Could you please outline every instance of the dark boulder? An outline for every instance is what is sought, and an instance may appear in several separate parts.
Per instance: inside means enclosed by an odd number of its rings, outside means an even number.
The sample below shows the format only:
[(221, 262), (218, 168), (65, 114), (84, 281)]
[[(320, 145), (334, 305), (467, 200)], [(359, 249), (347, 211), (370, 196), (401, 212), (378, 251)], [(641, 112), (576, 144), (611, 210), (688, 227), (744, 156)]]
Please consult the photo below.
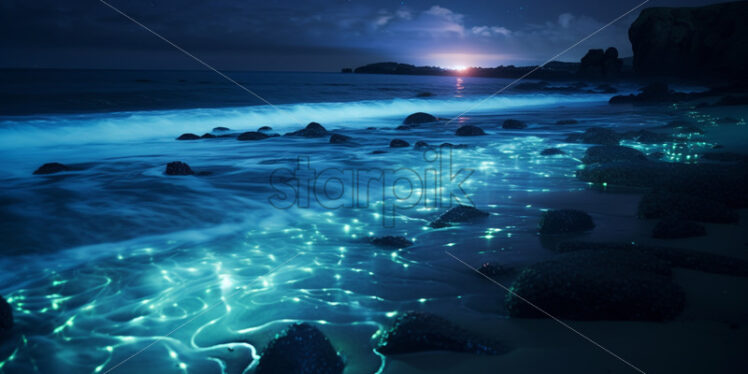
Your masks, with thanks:
[(607, 79), (617, 77), (620, 73), (624, 62), (618, 58), (618, 52), (616, 48), (611, 47), (604, 51), (601, 49), (590, 49), (587, 53), (581, 60), (579, 68), (579, 75), (589, 79)]
[(509, 352), (508, 348), (495, 341), (476, 336), (445, 319), (432, 314), (416, 312), (409, 312), (396, 319), (392, 327), (383, 334), (377, 347), (377, 351), (386, 355), (402, 354), (429, 351), (445, 351), (489, 355), (495, 355)]
[(579, 210), (569, 209), (563, 209), (559, 210), (548, 210), (542, 214), (538, 227), (540, 235), (549, 235), (573, 233), (578, 233), (592, 230), (595, 226), (591, 216), (585, 212)]
[(410, 115), (404, 119), (403, 124), (407, 125), (420, 124), (426, 123), (437, 122), (438, 118), (430, 114), (422, 112), (418, 112)]
[(587, 128), (582, 134), (572, 134), (568, 136), (565, 141), (589, 144), (612, 145), (618, 145), (621, 139), (621, 135), (610, 129), (598, 127)]
[(0, 294), (0, 342), (4, 336), (8, 335), (14, 324), (12, 308), (8, 302)]
[(471, 221), (489, 216), (489, 213), (480, 210), (471, 206), (459, 205), (452, 208), (442, 214), (429, 224), (430, 227), (435, 228), (442, 228), (451, 226), (451, 224)]
[(51, 174), (66, 171), (73, 170), (66, 165), (59, 163), (54, 162), (52, 163), (48, 163), (44, 164), (32, 173), (35, 175), (40, 175)]
[(667, 239), (686, 238), (706, 235), (706, 230), (703, 225), (676, 217), (666, 217), (660, 220), (653, 229), (652, 234), (653, 238)]
[(431, 147), (427, 142), (423, 141), (417, 141), (414, 146), (414, 149), (418, 150), (422, 150), (431, 148)]
[(201, 138), (204, 139), (216, 138), (216, 135), (214, 135), (210, 133), (206, 133), (202, 135)]
[(502, 127), (504, 129), (524, 129), (528, 126), (525, 122), (513, 119), (508, 119), (503, 122)]
[(186, 133), (181, 135), (176, 139), (179, 140), (196, 140), (200, 139), (200, 136), (190, 133)]
[(345, 144), (353, 142), (351, 137), (340, 134), (332, 134), (329, 140), (330, 144)]
[(682, 193), (662, 191), (653, 191), (645, 194), (640, 201), (638, 208), (638, 216), (649, 219), (668, 217), (674, 215), (687, 219), (701, 222), (720, 223), (733, 223), (738, 221), (739, 217), (737, 213), (721, 202), (708, 199), (699, 196)]
[(315, 122), (311, 122), (303, 129), (299, 130), (289, 133), (285, 134), (285, 136), (298, 136), (310, 138), (313, 138), (329, 136), (330, 134), (323, 126)]
[(399, 236), (385, 236), (383, 237), (378, 237), (371, 239), (371, 243), (376, 246), (386, 248), (392, 248), (396, 249), (410, 247), (413, 243), (405, 237)]
[(167, 164), (165, 172), (166, 175), (178, 176), (181, 175), (193, 175), (194, 173), (188, 164), (179, 161), (175, 161)]
[(585, 155), (582, 159), (582, 162), (586, 164), (599, 163), (606, 163), (618, 161), (628, 161), (632, 162), (643, 161), (647, 161), (646, 155), (635, 149), (627, 147), (615, 145), (603, 145), (599, 146), (594, 146), (587, 149)]
[(542, 150), (540, 153), (540, 155), (547, 156), (562, 155), (566, 153), (562, 150), (558, 148), (549, 148)]
[(267, 134), (259, 132), (251, 131), (249, 132), (245, 132), (241, 134), (237, 137), (237, 140), (242, 141), (254, 141), (261, 140), (269, 138)]
[(292, 325), (272, 340), (263, 350), (256, 370), (257, 374), (291, 373), (296, 374), (339, 374), (343, 372), (344, 364), (342, 359), (325, 335), (312, 325), (305, 323)]
[(220, 126), (218, 127), (214, 127), (212, 130), (212, 132), (225, 132), (230, 131), (230, 129), (226, 127)]
[[(685, 297), (681, 288), (671, 281), (669, 266), (655, 257), (639, 253), (626, 253), (619, 251), (594, 250), (569, 253), (533, 265), (523, 270), (512, 284), (505, 303), (510, 316), (524, 318), (549, 318), (548, 313), (556, 318), (578, 320), (632, 320), (661, 321), (673, 319), (684, 309)], [(546, 312), (541, 312), (534, 305)]]
[(671, 267), (677, 267), (718, 274), (748, 277), (748, 261), (732, 257), (717, 255), (701, 251), (655, 246), (651, 246), (628, 243), (606, 243), (575, 241), (558, 243), (556, 251), (563, 253), (581, 251), (617, 251), (626, 255), (638, 253), (656, 257)]
[(578, 120), (572, 119), (567, 119), (565, 120), (559, 120), (555, 123), (558, 125), (567, 125), (578, 124), (579, 122)]
[(398, 148), (409, 147), (410, 145), (408, 142), (400, 139), (394, 139), (390, 142), (389, 147), (392, 148)]
[(745, 21), (748, 17), (748, 2), (739, 1), (696, 7), (659, 7), (643, 9), (628, 30), (634, 56), (633, 61), (634, 70), (641, 75), (672, 75), (689, 79), (728, 78), (732, 81), (737, 80), (745, 80), (748, 75), (748, 47), (748, 25)]
[(479, 136), (486, 135), (484, 131), (480, 128), (476, 126), (469, 125), (465, 125), (457, 129), (455, 134), (458, 136)]
[(667, 84), (659, 82), (651, 84), (640, 89), (640, 93), (636, 94), (614, 96), (609, 101), (610, 104), (657, 104), (675, 102), (692, 98), (692, 96), (686, 93), (677, 92), (670, 89)]

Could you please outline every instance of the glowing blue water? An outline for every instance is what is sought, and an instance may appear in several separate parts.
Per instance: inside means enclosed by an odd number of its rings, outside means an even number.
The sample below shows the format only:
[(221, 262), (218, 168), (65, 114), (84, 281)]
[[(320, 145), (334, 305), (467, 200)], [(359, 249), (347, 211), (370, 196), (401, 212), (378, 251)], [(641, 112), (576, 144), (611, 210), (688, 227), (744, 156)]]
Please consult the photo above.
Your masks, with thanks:
[[(104, 372), (154, 342), (150, 348), (123, 364), (116, 372), (165, 373), (242, 373), (274, 333), (292, 321), (310, 321), (323, 329), (346, 359), (348, 373), (376, 372), (387, 362), (372, 351), (381, 328), (400, 312), (417, 308), (434, 312), (501, 313), (497, 292), (443, 253), (447, 248), (475, 265), (490, 260), (513, 264), (546, 255), (536, 239), (534, 226), (543, 207), (527, 203), (535, 196), (588, 188), (572, 177), (585, 146), (562, 142), (566, 134), (591, 125), (637, 128), (666, 122), (665, 116), (640, 109), (609, 107), (604, 95), (517, 94), (488, 99), (461, 121), (403, 132), (394, 129), (407, 114), (421, 110), (448, 118), (484, 100), (485, 95), (427, 99), (370, 100), (279, 105), (278, 110), (265, 106), (5, 118), (0, 125), (0, 152), (3, 226), (0, 291), (15, 308), (18, 335), (0, 351), (2, 369), (8, 372)], [(469, 148), (453, 151), (453, 167), (474, 169), (464, 188), (476, 205), (492, 214), (484, 223), (434, 231), (425, 225), (445, 208), (424, 204), (396, 210), (395, 227), (383, 227), (382, 202), (375, 199), (365, 208), (325, 209), (317, 204), (276, 210), (267, 200), (274, 192), (267, 177), (277, 168), (294, 168), (297, 156), (308, 157), (314, 169), (410, 168), (421, 172), (435, 165), (421, 152), (407, 148), (376, 155), (395, 137), (414, 142), (469, 144)], [(177, 143), (174, 138), (184, 132), (204, 133), (219, 125), (242, 131), (269, 125), (281, 132), (296, 128), (312, 120), (353, 137), (358, 147), (330, 146), (327, 139), (272, 138), (258, 142), (240, 142), (230, 138)], [(399, 234), (416, 241), (413, 247), (399, 251), (380, 250), (366, 243), (366, 237)], [(181, 159), (206, 176), (164, 177), (164, 164)], [(50, 176), (31, 176), (36, 167), (51, 160), (75, 166), (76, 171)], [(463, 122), (482, 126), (489, 136), (457, 139), (453, 132)], [(500, 121), (511, 116), (529, 121), (530, 128), (520, 131), (502, 130)], [(538, 152), (555, 145), (570, 154), (563, 157), (540, 157)], [(561, 127), (553, 123), (562, 118), (578, 118), (583, 124)], [(381, 195), (383, 187), (375, 185), (373, 196)], [(427, 195), (437, 189), (426, 186)]]

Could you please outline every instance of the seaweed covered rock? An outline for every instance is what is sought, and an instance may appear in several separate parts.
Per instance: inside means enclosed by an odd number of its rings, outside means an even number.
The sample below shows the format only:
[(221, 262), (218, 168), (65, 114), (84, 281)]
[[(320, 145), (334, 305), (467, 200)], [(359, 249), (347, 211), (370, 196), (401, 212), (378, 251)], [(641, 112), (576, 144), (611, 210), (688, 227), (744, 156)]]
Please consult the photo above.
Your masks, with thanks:
[(175, 161), (167, 164), (165, 172), (166, 175), (176, 176), (187, 175), (193, 175), (194, 173), (188, 164), (179, 161)]
[(377, 348), (380, 353), (387, 355), (402, 354), (429, 351), (447, 351), (488, 355), (495, 355), (507, 352), (508, 348), (495, 341), (476, 336), (445, 319), (432, 314), (416, 312), (409, 312), (397, 318), (392, 327), (383, 334)]
[(666, 217), (660, 220), (653, 229), (652, 234), (653, 238), (667, 239), (686, 238), (706, 235), (706, 230), (704, 226), (700, 224), (677, 217), (671, 217)]
[(508, 119), (503, 122), (502, 127), (504, 129), (524, 129), (528, 126), (525, 122), (513, 119)]
[(572, 134), (568, 136), (565, 141), (589, 144), (612, 145), (618, 145), (621, 139), (621, 135), (610, 129), (598, 127), (587, 128), (582, 134)]
[(250, 132), (245, 132), (241, 134), (237, 137), (237, 140), (242, 141), (254, 141), (266, 139), (269, 137), (267, 134), (260, 132), (252, 131), (248, 131)]
[(748, 261), (741, 259), (693, 250), (656, 246), (652, 246), (628, 243), (616, 243), (573, 241), (559, 243), (555, 250), (562, 253), (581, 251), (618, 251), (627, 255), (640, 253), (655, 257), (673, 267), (678, 267), (712, 273), (736, 276), (748, 277)]
[(297, 136), (311, 138), (325, 137), (331, 134), (320, 124), (315, 122), (311, 122), (303, 129), (299, 130), (289, 133), (285, 134), (285, 136)]
[(687, 219), (701, 222), (722, 223), (730, 223), (737, 222), (739, 218), (737, 212), (731, 209), (726, 205), (718, 201), (703, 198), (696, 195), (658, 191), (652, 191), (645, 194), (640, 201), (638, 208), (638, 215), (643, 218), (647, 219), (668, 217), (673, 215)]
[(617, 161), (631, 161), (629, 162), (643, 161), (647, 160), (646, 155), (635, 149), (627, 147), (615, 145), (603, 145), (599, 146), (594, 146), (587, 149), (585, 155), (582, 159), (582, 162), (586, 164), (599, 163), (607, 163)]
[(348, 136), (340, 134), (332, 134), (329, 140), (330, 144), (348, 144), (352, 142), (352, 138)]
[(72, 169), (66, 165), (55, 162), (50, 163), (45, 163), (32, 173), (35, 175), (41, 175), (52, 174), (65, 171), (69, 171)]
[(455, 134), (458, 136), (481, 136), (486, 135), (484, 131), (479, 127), (470, 125), (464, 125), (457, 129)]
[(438, 118), (430, 114), (422, 112), (418, 112), (412, 114), (408, 116), (404, 119), (403, 124), (408, 125), (421, 124), (426, 123), (437, 122)]
[(8, 334), (13, 327), (14, 323), (12, 309), (9, 303), (0, 294), (0, 341), (6, 335)]
[(200, 136), (197, 135), (192, 133), (186, 133), (181, 135), (175, 140), (196, 140), (200, 139)]
[(505, 303), (510, 316), (525, 318), (549, 318), (546, 314), (526, 302), (528, 301), (556, 318), (578, 320), (635, 320), (662, 321), (674, 318), (683, 310), (685, 303), (684, 293), (670, 278), (670, 267), (655, 257), (640, 253), (596, 250), (563, 254), (555, 258), (535, 264), (524, 269), (512, 284)]
[(274, 338), (265, 348), (262, 353), (256, 370), (256, 374), (284, 373), (295, 374), (339, 374), (343, 372), (344, 366), (343, 361), (325, 335), (312, 325), (304, 323), (290, 325), (285, 331)]
[(549, 235), (575, 233), (585, 232), (593, 229), (595, 225), (591, 217), (585, 212), (579, 210), (569, 209), (562, 209), (560, 210), (550, 210), (543, 213), (538, 226), (539, 233), (543, 235)]
[(542, 150), (540, 153), (540, 155), (547, 156), (562, 155), (566, 153), (562, 150), (558, 148), (549, 148)]
[(404, 248), (412, 245), (413, 243), (405, 237), (399, 236), (384, 236), (382, 237), (378, 237), (371, 239), (371, 243), (376, 246), (386, 248)]
[(489, 216), (489, 213), (480, 210), (471, 206), (459, 205), (452, 208), (445, 212), (429, 224), (430, 227), (435, 228), (442, 228), (451, 226), (451, 224), (456, 223), (467, 222)]
[(390, 142), (389, 147), (392, 148), (400, 148), (409, 147), (410, 145), (407, 141), (400, 139), (394, 139)]

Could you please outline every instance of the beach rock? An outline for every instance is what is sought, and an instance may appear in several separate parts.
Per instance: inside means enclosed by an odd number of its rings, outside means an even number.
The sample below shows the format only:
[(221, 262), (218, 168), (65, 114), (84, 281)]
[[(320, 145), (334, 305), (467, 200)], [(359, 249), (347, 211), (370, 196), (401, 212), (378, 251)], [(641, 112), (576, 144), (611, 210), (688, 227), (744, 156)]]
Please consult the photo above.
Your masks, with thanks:
[(555, 123), (558, 125), (567, 125), (578, 124), (579, 122), (578, 120), (572, 119), (567, 119), (565, 120), (559, 120)]
[(569, 209), (562, 209), (560, 210), (549, 210), (543, 213), (538, 226), (538, 230), (541, 235), (549, 235), (573, 233), (585, 232), (593, 229), (595, 225), (591, 217), (585, 212), (579, 210)]
[(396, 319), (392, 327), (383, 334), (377, 347), (377, 351), (385, 355), (390, 355), (432, 351), (446, 351), (487, 355), (495, 355), (509, 352), (508, 348), (495, 341), (476, 336), (443, 318), (429, 313), (413, 312), (408, 312)]
[(200, 136), (190, 133), (186, 133), (181, 135), (176, 139), (179, 140), (196, 140), (200, 139)]
[(404, 119), (403, 124), (408, 125), (436, 122), (438, 121), (438, 118), (430, 114), (422, 112), (419, 112), (411, 114)]
[(332, 134), (329, 140), (330, 144), (344, 144), (353, 142), (351, 137), (340, 134)]
[(582, 159), (582, 162), (586, 164), (599, 163), (606, 163), (618, 161), (627, 161), (632, 162), (647, 161), (646, 155), (635, 149), (627, 147), (615, 145), (602, 145), (600, 146), (594, 146), (587, 149), (585, 155)]
[(748, 78), (748, 69), (745, 63), (748, 59), (748, 25), (745, 21), (748, 17), (748, 3), (739, 1), (696, 7), (658, 7), (643, 9), (629, 28), (629, 37), (632, 46), (634, 70), (641, 75), (672, 75), (689, 79), (727, 78), (733, 81)]
[(409, 147), (410, 145), (408, 142), (400, 139), (393, 139), (390, 143), (389, 147), (392, 148), (398, 148)]
[(414, 149), (419, 150), (423, 150), (431, 148), (431, 147), (427, 142), (423, 141), (417, 141), (414, 146)]
[(388, 152), (385, 150), (375, 150), (370, 153), (372, 154), (384, 154)]
[(378, 237), (371, 239), (371, 243), (376, 246), (380, 247), (397, 249), (402, 248), (410, 247), (413, 243), (405, 237), (399, 236), (385, 236), (383, 237)]
[(249, 132), (245, 132), (241, 134), (237, 137), (237, 140), (242, 141), (254, 141), (261, 140), (269, 138), (270, 137), (266, 134), (260, 132), (250, 131)]
[(663, 321), (673, 319), (684, 309), (685, 297), (681, 288), (670, 280), (670, 267), (653, 256), (637, 253), (596, 250), (563, 254), (555, 258), (532, 265), (523, 270), (511, 285), (512, 292), (507, 294), (505, 304), (510, 316), (522, 318), (547, 318), (549, 316), (516, 296), (520, 296), (556, 318), (576, 320), (630, 320)]
[(339, 374), (343, 372), (344, 366), (343, 360), (338, 354), (326, 336), (316, 328), (306, 323), (292, 324), (283, 332), (274, 338), (263, 350), (256, 370), (257, 374), (291, 373), (298, 374)]
[(225, 127), (221, 126), (217, 126), (219, 127), (214, 127), (212, 130), (212, 132), (225, 132), (230, 131), (230, 128)]
[(482, 274), (489, 277), (501, 276), (510, 273), (513, 269), (500, 264), (495, 262), (486, 262), (481, 265), (477, 270)]
[(201, 138), (204, 139), (216, 138), (216, 136), (210, 133), (206, 133), (202, 135)]
[(504, 129), (525, 129), (527, 126), (525, 122), (513, 119), (508, 119), (503, 122), (502, 127)]
[(329, 136), (330, 134), (323, 126), (315, 122), (310, 122), (304, 129), (285, 134), (285, 136), (298, 136), (310, 138), (313, 138)]
[(166, 175), (178, 176), (185, 175), (193, 175), (194, 173), (188, 164), (179, 161), (175, 161), (167, 164), (165, 172)]
[(660, 220), (653, 229), (652, 234), (653, 238), (667, 239), (686, 238), (706, 235), (706, 230), (703, 225), (676, 217), (666, 217)]
[(572, 134), (566, 137), (566, 141), (571, 142), (575, 142), (589, 144), (612, 145), (618, 145), (621, 139), (621, 135), (610, 129), (598, 127), (587, 128), (582, 134)]
[(12, 328), (14, 324), (12, 308), (10, 305), (2, 295), (0, 295), (0, 341), (2, 341), (3, 337), (7, 336)]
[(578, 74), (589, 79), (607, 79), (617, 77), (620, 73), (624, 62), (618, 58), (618, 53), (617, 49), (613, 47), (609, 47), (605, 52), (601, 49), (590, 49), (587, 53), (581, 60)]
[(480, 210), (471, 206), (459, 205), (452, 208), (442, 214), (428, 225), (433, 228), (442, 228), (451, 226), (451, 224), (456, 223), (468, 222), (471, 221), (489, 216), (489, 213)]
[(708, 199), (695, 195), (662, 191), (652, 191), (645, 194), (640, 201), (638, 207), (638, 216), (648, 219), (668, 217), (674, 215), (687, 219), (701, 222), (722, 223), (733, 223), (738, 221), (739, 216), (736, 212), (721, 202)]
[(688, 94), (671, 90), (666, 83), (659, 82), (657, 83), (653, 83), (640, 89), (640, 93), (636, 94), (614, 96), (609, 101), (610, 104), (658, 104), (678, 101), (690, 98)]
[(717, 274), (722, 274), (734, 276), (748, 277), (748, 261), (737, 258), (719, 255), (693, 250), (625, 243), (607, 243), (576, 241), (558, 243), (556, 251), (563, 253), (582, 251), (619, 251), (625, 255), (634, 254), (643, 254), (655, 257), (671, 267), (677, 267)]
[(476, 126), (469, 125), (465, 125), (457, 129), (455, 134), (458, 136), (479, 136), (486, 135), (484, 131), (480, 128)]
[(566, 153), (562, 150), (558, 148), (549, 148), (542, 150), (540, 153), (540, 155), (547, 156), (562, 155)]
[(51, 174), (65, 171), (69, 171), (72, 169), (66, 165), (56, 162), (48, 163), (44, 164), (32, 173), (35, 175), (40, 175)]

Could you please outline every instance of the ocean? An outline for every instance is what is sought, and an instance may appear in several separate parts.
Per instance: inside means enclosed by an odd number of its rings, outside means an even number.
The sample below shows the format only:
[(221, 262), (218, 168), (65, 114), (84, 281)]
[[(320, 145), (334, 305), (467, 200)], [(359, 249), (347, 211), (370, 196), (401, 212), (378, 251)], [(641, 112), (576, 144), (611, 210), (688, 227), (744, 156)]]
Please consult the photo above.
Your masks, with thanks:
[[(272, 336), (292, 322), (307, 321), (322, 329), (345, 359), (347, 373), (389, 372), (389, 359), (373, 351), (377, 339), (399, 314), (412, 309), (459, 316), (462, 321), (504, 318), (503, 293), (446, 254), (445, 250), (476, 266), (491, 260), (512, 267), (551, 255), (536, 234), (539, 216), (548, 208), (585, 206), (599, 224), (585, 239), (617, 239), (641, 228), (619, 217), (631, 206), (631, 198), (608, 199), (574, 177), (587, 146), (565, 140), (593, 125), (624, 131), (662, 126), (677, 117), (676, 112), (607, 103), (612, 94), (598, 93), (595, 85), (563, 89), (512, 89), (490, 96), (511, 81), (486, 78), (309, 73), (228, 72), (232, 78), (273, 104), (269, 105), (210, 72), (152, 71), (7, 71), (2, 72), (0, 123), (0, 209), (2, 246), (0, 292), (13, 306), (23, 343), (4, 353), (0, 369), (10, 373), (103, 373), (133, 355), (114, 372), (165, 373), (240, 373), (256, 364), (259, 353)], [(300, 129), (313, 121), (353, 139), (351, 143), (336, 146), (324, 138), (274, 137), (258, 141), (238, 141), (233, 136), (177, 142), (181, 133), (207, 134), (220, 125), (237, 133), (269, 126), (280, 135)], [(452, 197), (490, 213), (484, 224), (432, 229), (427, 223), (456, 202)], [(703, 143), (630, 144), (647, 153), (663, 152), (665, 159), (683, 160), (711, 146)], [(424, 111), (445, 119), (439, 124), (398, 131), (405, 116)], [(388, 235), (405, 236), (415, 245), (397, 251), (374, 247), (368, 239)], [(301, 168), (316, 176), (306, 197), (282, 178)], [(197, 173), (191, 176), (165, 176), (166, 163), (183, 160)], [(74, 169), (60, 174), (32, 175), (35, 169), (47, 162), (60, 162)], [(486, 136), (456, 137), (455, 130), (466, 123), (484, 129)], [(353, 177), (362, 171), (390, 175), (381, 183), (364, 183)], [(429, 177), (453, 176), (462, 170), (461, 184), (432, 184)], [(526, 129), (502, 129), (502, 121), (512, 118), (527, 122)], [(417, 142), (456, 145), (416, 150), (412, 146)], [(553, 147), (563, 150), (563, 156), (540, 156), (540, 150)], [(404, 148), (388, 148), (396, 137), (411, 144)], [(621, 94), (635, 91), (635, 85), (616, 85)], [(556, 124), (565, 118), (579, 121), (575, 124)]]

